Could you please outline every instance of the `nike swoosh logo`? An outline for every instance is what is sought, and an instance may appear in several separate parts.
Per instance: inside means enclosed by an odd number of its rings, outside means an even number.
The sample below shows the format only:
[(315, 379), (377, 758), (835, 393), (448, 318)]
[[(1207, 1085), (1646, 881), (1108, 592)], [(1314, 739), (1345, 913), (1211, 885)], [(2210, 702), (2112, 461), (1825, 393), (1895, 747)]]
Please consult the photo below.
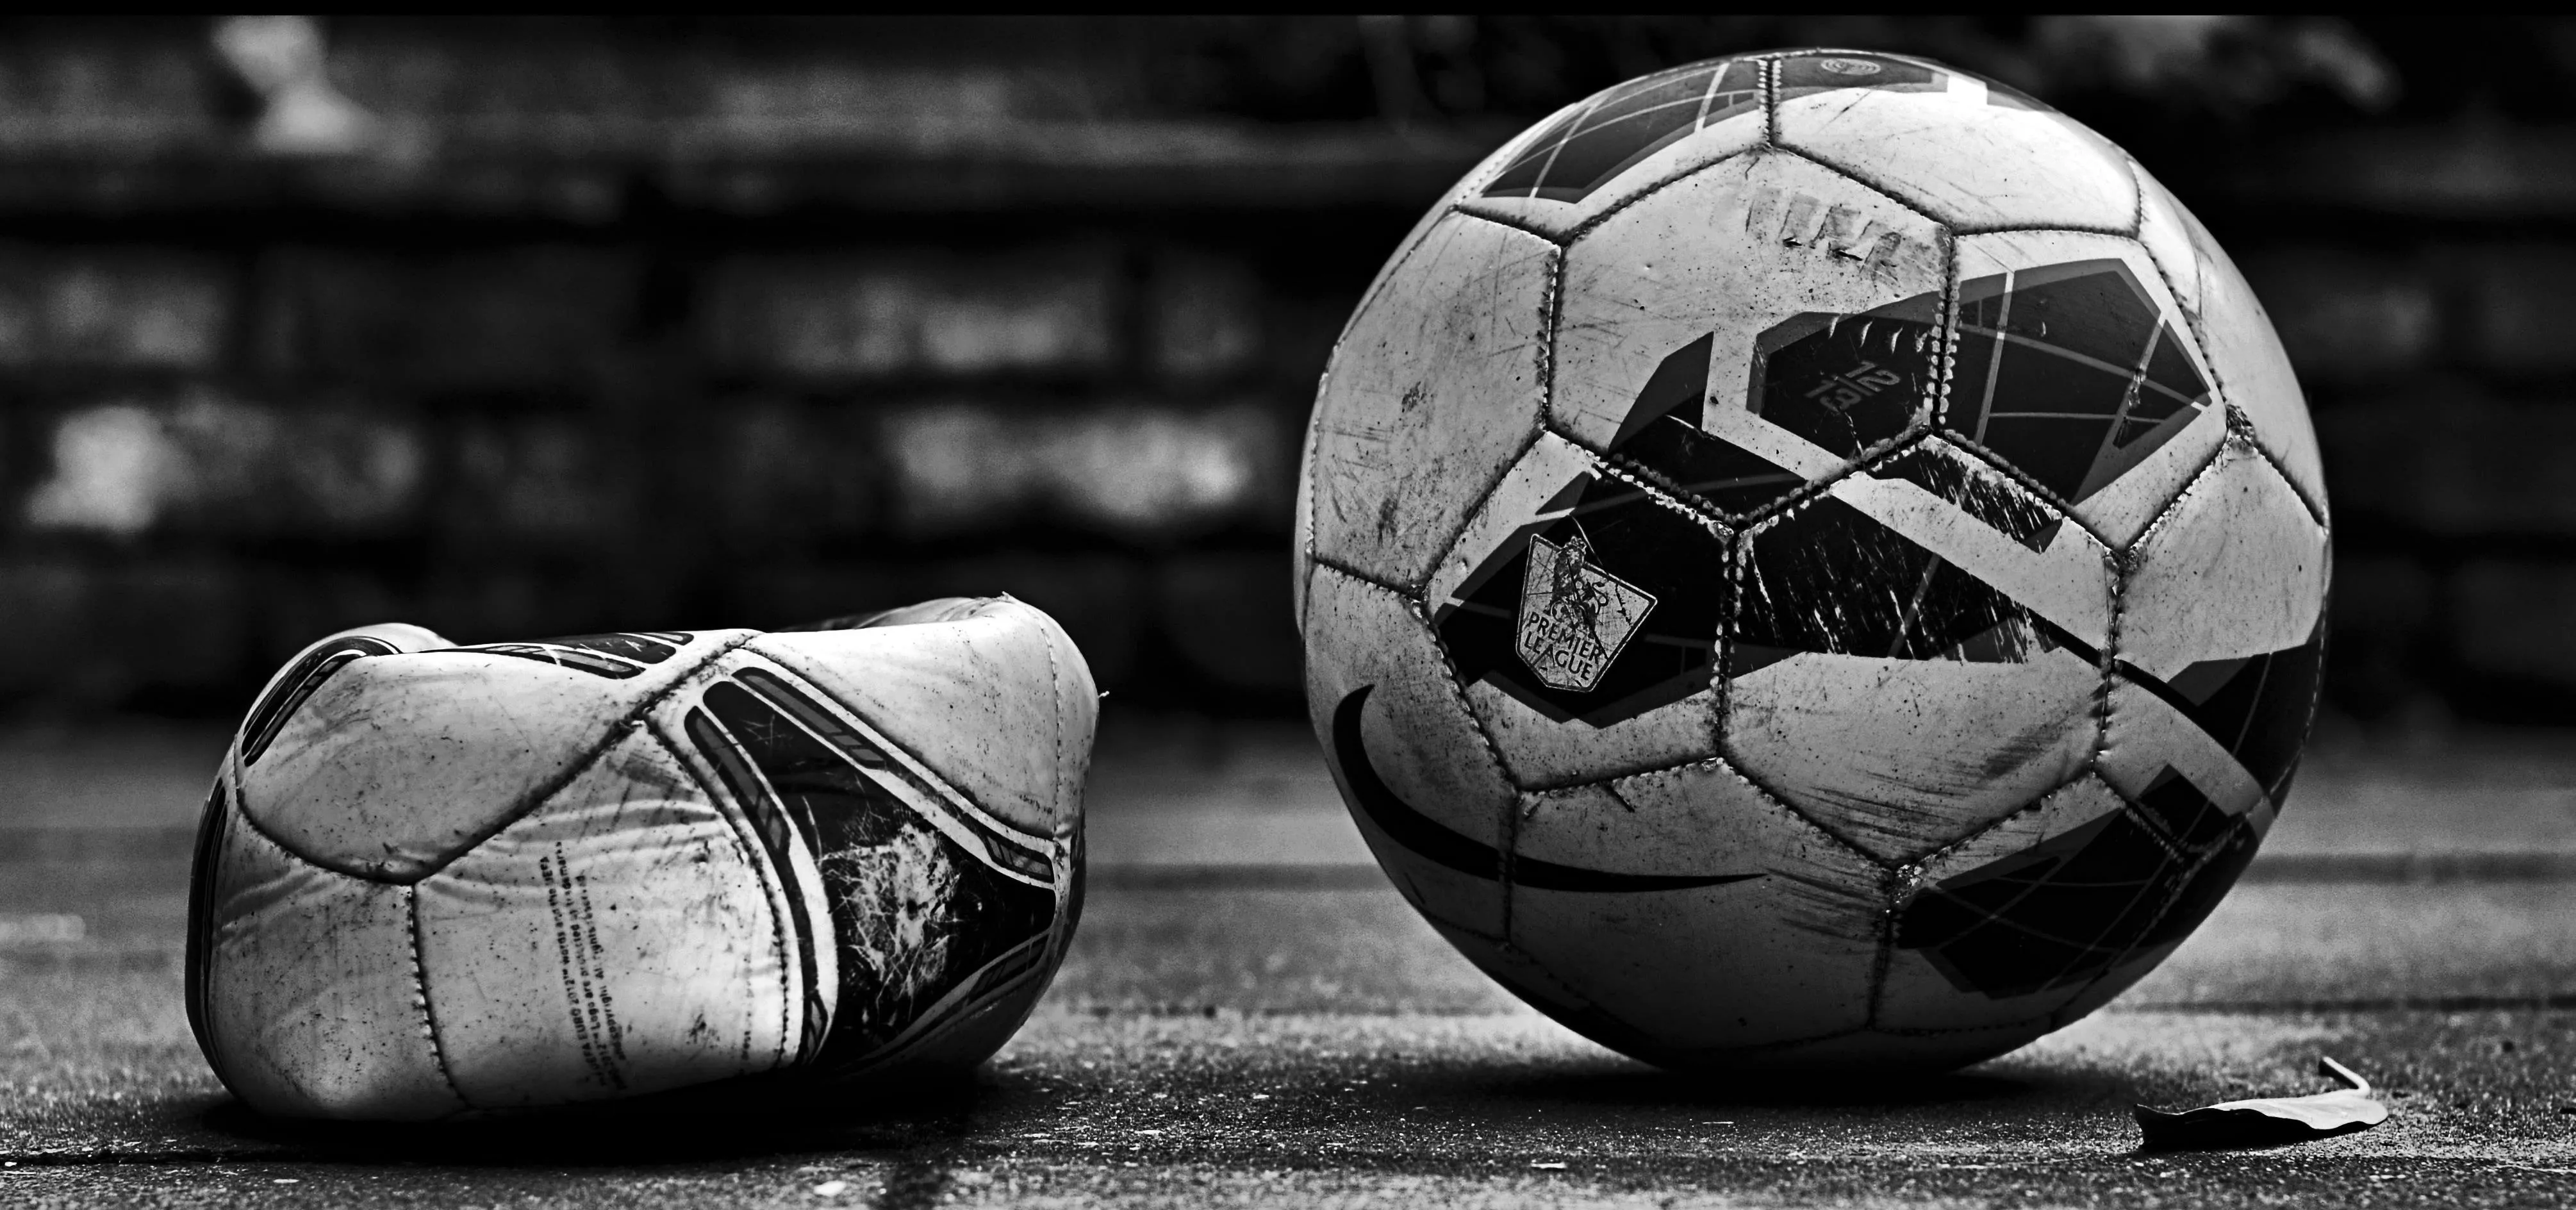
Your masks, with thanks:
[[(1482, 879), (1501, 880), (1505, 866), (1503, 855), (1496, 849), (1450, 829), (1406, 804), (1377, 774), (1366, 753), (1361, 731), (1361, 710), (1374, 685), (1354, 689), (1337, 707), (1333, 729), (1334, 749), (1355, 797), (1367, 817), (1394, 842), (1436, 864)], [(1513, 885), (1545, 890), (1600, 893), (1669, 891), (1714, 886), (1761, 877), (1761, 874), (1678, 875), (1627, 874), (1570, 866), (1521, 856), (1509, 863)]]

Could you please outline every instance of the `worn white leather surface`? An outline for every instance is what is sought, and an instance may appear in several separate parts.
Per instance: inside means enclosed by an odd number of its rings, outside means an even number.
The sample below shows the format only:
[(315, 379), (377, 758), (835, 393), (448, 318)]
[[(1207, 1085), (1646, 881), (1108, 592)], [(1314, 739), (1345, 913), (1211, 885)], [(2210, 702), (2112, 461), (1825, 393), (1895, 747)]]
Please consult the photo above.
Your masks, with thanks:
[(629, 727), (607, 753), (541, 806), (418, 884), (422, 977), (454, 1084), (474, 1108), (502, 1108), (629, 1095), (774, 1068), (790, 1059), (800, 971), (783, 948), (768, 874), (750, 841), (704, 796), (651, 730)]
[(1072, 642), (1044, 612), (1005, 597), (985, 604), (971, 619), (863, 629), (765, 634), (750, 641), (750, 648), (812, 679), (986, 810), (1004, 821), (1043, 835), (1067, 836), (1078, 816), (1096, 716), (1097, 689)]
[(347, 872), (406, 881), (426, 875), (552, 788), (622, 720), (747, 632), (702, 632), (670, 658), (627, 679), (611, 679), (527, 658), (456, 648), (356, 660), (324, 682), (281, 728), (266, 754), (243, 769), (244, 808), (261, 827), (308, 860)]
[(208, 973), (208, 1026), (219, 1069), (237, 1095), (265, 1111), (294, 1116), (424, 1120), (466, 1109), (442, 1074), (414, 967), (410, 887), (356, 879), (303, 862), (235, 819), (210, 869), (197, 874), (216, 883)]
[[(917, 1017), (883, 1022), (883, 1059), (835, 1068), (861, 1072), (891, 1062), (974, 1063), (998, 1047), (1031, 1009), (1064, 951), (1097, 693), (1079, 653), (1044, 613), (1007, 598), (905, 612), (874, 628), (765, 635), (733, 630), (457, 649), (418, 627), (374, 627), (330, 637), (291, 663), (245, 723), (267, 738), (235, 745), (220, 776), (239, 790), (215, 806), (198, 868), (196, 1007), (208, 1056), (234, 1093), (261, 1112), (332, 1119), (424, 1119), (636, 1095), (811, 1062), (838, 1009), (834, 894), (880, 901), (888, 887), (819, 881), (813, 802), (855, 803), (966, 845), (946, 860), (990, 863), (1037, 905), (988, 965), (954, 969), (935, 1000), (900, 1000)], [(763, 666), (795, 676), (907, 754), (932, 790), (824, 800), (756, 736), (737, 737), (732, 783), (680, 724)], [(678, 653), (630, 670), (598, 654), (648, 638)], [(933, 817), (961, 798), (984, 822)], [(844, 850), (840, 867), (877, 869)], [(865, 775), (864, 756), (832, 776)], [(908, 911), (965, 911), (936, 901)]]

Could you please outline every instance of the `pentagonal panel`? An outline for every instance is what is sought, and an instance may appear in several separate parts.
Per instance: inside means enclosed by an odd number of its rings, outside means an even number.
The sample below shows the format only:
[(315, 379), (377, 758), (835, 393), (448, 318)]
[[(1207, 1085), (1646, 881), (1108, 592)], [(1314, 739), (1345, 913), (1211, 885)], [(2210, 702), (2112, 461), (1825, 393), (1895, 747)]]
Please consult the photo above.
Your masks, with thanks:
[(2318, 446), (2309, 412), (2290, 362), (2262, 305), (2229, 257), (2176, 199), (2139, 169), (2143, 192), (2138, 237), (2168, 278), (2210, 364), (2220, 398), (2250, 418), (2257, 443), (2279, 461), (2305, 501), (2321, 516), (2329, 515)]
[(533, 797), (605, 744), (613, 728), (748, 631), (614, 634), (357, 657), (313, 690), (285, 719), (264, 754), (246, 751), (241, 777), (243, 809), (263, 830), (309, 861), (346, 872), (400, 880), (420, 878), (533, 803)]
[(1767, 133), (1761, 62), (1749, 59), (1702, 62), (1650, 75), (1603, 91), (1546, 122), (1487, 164), (1499, 167), (1458, 203), (1460, 208), (1564, 238), (1598, 217), (1673, 177), (1758, 145)]
[(204, 957), (203, 1038), (228, 1087), (263, 1112), (294, 1116), (429, 1120), (467, 1109), (445, 1077), (414, 966), (410, 887), (361, 880), (307, 864), (235, 817), (223, 830), (209, 868), (200, 868), (210, 923)]
[(1551, 411), (1556, 428), (1673, 489), (1702, 497), (1728, 516), (1742, 516), (1836, 470), (1925, 417), (1938, 390), (1940, 298), (1947, 266), (1940, 229), (1913, 211), (1807, 160), (1765, 152), (1736, 157), (1690, 174), (1621, 210), (1582, 236), (1568, 252)]
[(934, 779), (1007, 826), (1039, 835), (1069, 836), (1079, 820), (1080, 797), (1097, 709), (1097, 691), (1079, 652), (1049, 616), (1016, 600), (980, 603), (971, 616), (906, 624), (760, 635), (745, 647), (793, 670), (925, 766)]
[(1553, 434), (1545, 434), (1488, 498), (1430, 582), (1431, 620), (1516, 785), (1532, 787), (1590, 780), (1705, 756), (1715, 752), (1714, 653), (1728, 586), (1726, 534), (1720, 525)]
[(1352, 323), (1335, 354), (1312, 421), (1314, 449), (1308, 478), (1315, 555), (1389, 583), (1418, 584), (1481, 497), (1536, 432), (1542, 398), (1550, 290), (1558, 249), (1537, 237), (1470, 216), (1452, 215), (1438, 223)]
[(2117, 662), (2108, 693), (2103, 748), (2097, 765), (2100, 776), (2122, 793), (2136, 800), (2176, 776), (2184, 778), (2228, 812), (2247, 817), (2258, 836), (2266, 831), (2277, 810), (2267, 788), (2228, 747), (2233, 734), (2223, 735), (2193, 718), (2199, 706), (2133, 665)]
[[(2106, 785), (2088, 781), (2061, 793), (2019, 829), (2009, 822), (1990, 845), (1963, 847), (1961, 861), (1978, 861), (1972, 868), (1927, 880), (1898, 911), (1896, 955), (1914, 954), (1960, 993), (2011, 1003), (2015, 1014), (2053, 996), (2072, 1004), (2101, 989), (2102, 979), (2133, 979), (2205, 918), (2251, 858), (2257, 839), (2242, 817), (2227, 814), (2183, 779), (2172, 779), (2124, 807)], [(1930, 980), (1899, 976), (1892, 966), (1889, 1010), (1901, 1003), (1926, 1022), (1942, 1019)]]
[(1358, 319), (1444, 217), (1449, 216), (1460, 201), (1481, 196), (1489, 182), (1520, 158), (1521, 153), (1591, 103), (1587, 100), (1570, 104), (1505, 143), (1462, 177), (1428, 209), (1397, 245), (1361, 296), (1360, 303), (1343, 327), (1342, 338), (1346, 338)]
[[(1566, 1023), (1588, 1034), (1610, 1022), (1628, 1028), (1628, 1039), (1594, 1033), (1597, 1040), (1663, 1064), (1722, 1062), (1725, 1052), (1824, 1036), (1855, 1028), (1864, 1021), (1882, 911), (1878, 868), (1770, 800), (1722, 762), (1712, 761), (1529, 798), (1519, 825), (1513, 882), (1512, 942), (1582, 994), (1600, 1020)], [(1654, 1038), (1653, 1049), (1637, 1050), (1639, 1036)]]
[(1958, 339), (1953, 383), (1941, 415), (1944, 428), (2027, 476), (2108, 541), (2123, 546), (2206, 460), (2221, 428), (2206, 421), (2221, 410), (2188, 322), (2144, 249), (2127, 238), (2076, 232), (1999, 232), (1959, 239)]
[(1736, 616), (1728, 641), (1726, 750), (1752, 778), (1845, 838), (1891, 861), (1909, 860), (2012, 812), (2079, 772), (2097, 742), (2100, 650), (2108, 630), (2114, 580), (2103, 548), (2018, 485), (1937, 439), (1837, 483), (1833, 491), (1765, 524), (1744, 542)]
[(2139, 543), (2124, 596), (2120, 651), (2123, 675), (2186, 717), (2232, 754), (2275, 801), (2286, 790), (2313, 708), (2321, 662), (2329, 557), (2326, 537), (2270, 462), (2238, 435)]
[[(2097, 649), (2109, 642), (2113, 570), (2107, 548), (2017, 482), (1937, 437), (1836, 482), (1826, 496), (2005, 595), (2045, 623)], [(1865, 577), (1844, 582), (1850, 590), (1865, 593), (1888, 585)], [(1782, 536), (1800, 527), (1790, 521)], [(1782, 538), (1774, 537), (1768, 544), (1776, 550)]]
[(1499, 937), (1503, 928), (1502, 851), (1516, 794), (1477, 728), (1427, 626), (1409, 600), (1326, 566), (1314, 572), (1307, 623), (1307, 696), (1313, 724), (1360, 831), (1399, 890), (1432, 921), (1469, 933)]
[(2075, 227), (2126, 232), (2134, 228), (2137, 192), (2121, 152), (2090, 130), (2021, 94), (1947, 68), (1892, 56), (1836, 51), (1785, 56), (1776, 61), (1778, 142), (1842, 169), (1958, 228)]
[(806, 979), (768, 893), (774, 879), (730, 823), (650, 731), (626, 729), (619, 743), (531, 814), (486, 840), (419, 886), (420, 962), (429, 1003), (440, 1021), (446, 1065), (462, 1096), (481, 1109), (640, 1093), (774, 1068), (795, 1055), (781, 1024), (794, 1018)]
[[(1896, 930), (1875, 1024), (1896, 1031), (1980, 1028), (2011, 1022), (2034, 1022), (2033, 1031), (2105, 969), (2080, 944), (2057, 934), (2080, 916), (2100, 916), (2135, 897), (2136, 890), (2105, 890), (2102, 904), (2081, 897), (2092, 888), (2053, 882), (2069, 854), (2086, 849), (2087, 838), (2110, 829), (2128, 805), (2102, 780), (2084, 776), (1957, 845), (1930, 856), (1897, 903)], [(2113, 845), (2087, 861), (2101, 868), (2118, 850)], [(2087, 923), (2070, 928), (2078, 934), (2096, 926)], [(2150, 850), (2145, 860), (2160, 861), (2162, 852)]]

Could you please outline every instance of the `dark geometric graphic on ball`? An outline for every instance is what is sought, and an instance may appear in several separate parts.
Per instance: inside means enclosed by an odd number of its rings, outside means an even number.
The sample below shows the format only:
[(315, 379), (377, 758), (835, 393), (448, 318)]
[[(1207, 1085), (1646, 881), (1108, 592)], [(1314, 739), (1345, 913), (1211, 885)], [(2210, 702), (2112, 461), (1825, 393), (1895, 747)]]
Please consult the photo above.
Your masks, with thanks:
[[(1782, 100), (1823, 92), (1860, 88), (1902, 92), (1943, 92), (1958, 73), (1920, 61), (1869, 53), (1823, 51), (1783, 57), (1775, 61), (1777, 96)], [(2024, 94), (1988, 80), (1986, 103), (2002, 107), (2054, 113), (2053, 109)]]
[(1721, 61), (1690, 65), (1642, 78), (1613, 90), (1546, 130), (1485, 189), (1483, 196), (1532, 198), (1577, 203), (1635, 164), (1700, 129), (1762, 105), (1761, 64), (1751, 61)]
[[(1374, 686), (1364, 685), (1348, 693), (1336, 708), (1333, 725), (1334, 754), (1354, 797), (1373, 825), (1395, 843), (1434, 864), (1481, 879), (1501, 881), (1507, 871), (1504, 855), (1496, 848), (1454, 831), (1416, 810), (1385, 784), (1368, 759), (1362, 728), (1362, 711)], [(1528, 857), (1515, 857), (1507, 864), (1512, 886), (1543, 890), (1600, 893), (1639, 893), (1700, 888), (1759, 878), (1761, 874), (1673, 875), (1627, 874), (1570, 866)]]
[(1760, 528), (1748, 541), (1727, 675), (1740, 676), (1797, 653), (1814, 653), (1898, 659), (2020, 663), (2047, 649), (2076, 648), (2069, 637), (1987, 583), (1839, 500), (1823, 496)]
[(490, 653), (552, 664), (616, 680), (640, 675), (645, 666), (664, 662), (692, 639), (688, 634), (667, 632), (627, 632), (448, 648), (441, 651)]
[(1809, 313), (1797, 315), (1763, 332), (1756, 340), (1747, 407), (1764, 419), (1846, 459), (1898, 435), (1928, 409), (1937, 392), (1941, 346), (1938, 296), (1921, 295), (1855, 315)]
[(2094, 259), (1973, 279), (1960, 286), (1958, 350), (1944, 426), (2005, 461), (2068, 502), (2082, 501), (2132, 469), (2184, 428), (2209, 402), (2210, 387), (2183, 348), (2181, 336), (2122, 261)]
[(1579, 474), (1528, 523), (1503, 540), (1435, 613), (1432, 622), (1463, 679), (1485, 680), (1549, 719), (1606, 726), (1678, 701), (1707, 686), (1725, 591), (1725, 547), (1706, 522), (1613, 475)]
[[(1017, 848), (959, 818), (985, 842), (987, 853), (976, 853), (949, 837), (886, 786), (889, 778), (921, 788), (901, 765), (842, 724), (817, 701), (776, 674), (748, 670), (708, 688), (685, 724), (690, 736), (754, 819), (778, 869), (787, 870), (788, 829), (801, 836), (816, 856), (838, 942), (839, 1000), (826, 1035), (814, 1037), (825, 1019), (817, 988), (807, 1007), (808, 1036), (800, 1050), (824, 1071), (864, 1061), (896, 1038), (901, 1026), (969, 980), (985, 987), (1037, 963), (1056, 906), (1053, 891), (1004, 877), (986, 859)], [(808, 988), (815, 988), (815, 965), (801, 914), (796, 914)]]
[(1646, 382), (1607, 449), (1613, 459), (1668, 491), (1705, 504), (1729, 518), (1743, 517), (1787, 495), (1804, 483), (1800, 476), (1701, 428), (1714, 336), (1703, 336), (1668, 355)]
[(2115, 662), (2115, 671), (2177, 709), (2235, 756), (2277, 806), (2285, 801), (2311, 719), (2321, 669), (2325, 637), (2322, 619), (2308, 638), (2296, 646), (2254, 656), (2195, 663), (2168, 681), (2161, 681), (2125, 661)]
[(1858, 89), (1904, 92), (1939, 92), (1945, 89), (1947, 73), (1927, 65), (1877, 54), (1828, 52), (1785, 57), (1776, 61), (1776, 86), (1781, 100), (1826, 91)]
[(2245, 818), (2229, 815), (2168, 766), (2136, 803), (2052, 839), (1925, 888), (1900, 912), (1897, 947), (1919, 951), (1955, 987), (1997, 999), (2080, 985), (2142, 952), (2182, 939), (2210, 913), (2250, 860), (2260, 839)]
[(331, 676), (354, 659), (395, 653), (398, 649), (383, 640), (362, 636), (348, 636), (317, 646), (277, 679), (273, 688), (256, 703), (241, 732), (244, 766), (256, 765), (289, 717)]
[(1871, 478), (1907, 480), (2034, 552), (2046, 552), (2065, 523), (2062, 516), (2008, 478), (1938, 439), (1925, 441), (1866, 469)]

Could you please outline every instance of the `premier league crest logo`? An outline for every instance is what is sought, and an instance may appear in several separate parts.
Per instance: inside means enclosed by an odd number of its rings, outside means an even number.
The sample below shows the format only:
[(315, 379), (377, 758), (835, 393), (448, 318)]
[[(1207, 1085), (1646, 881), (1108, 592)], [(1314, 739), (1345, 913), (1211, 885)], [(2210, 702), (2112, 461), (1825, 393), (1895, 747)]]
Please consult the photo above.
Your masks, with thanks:
[(1545, 686), (1569, 692), (1592, 692), (1655, 606), (1657, 599), (1591, 561), (1591, 544), (1579, 530), (1562, 545), (1535, 534), (1530, 537), (1516, 635), (1516, 653)]

